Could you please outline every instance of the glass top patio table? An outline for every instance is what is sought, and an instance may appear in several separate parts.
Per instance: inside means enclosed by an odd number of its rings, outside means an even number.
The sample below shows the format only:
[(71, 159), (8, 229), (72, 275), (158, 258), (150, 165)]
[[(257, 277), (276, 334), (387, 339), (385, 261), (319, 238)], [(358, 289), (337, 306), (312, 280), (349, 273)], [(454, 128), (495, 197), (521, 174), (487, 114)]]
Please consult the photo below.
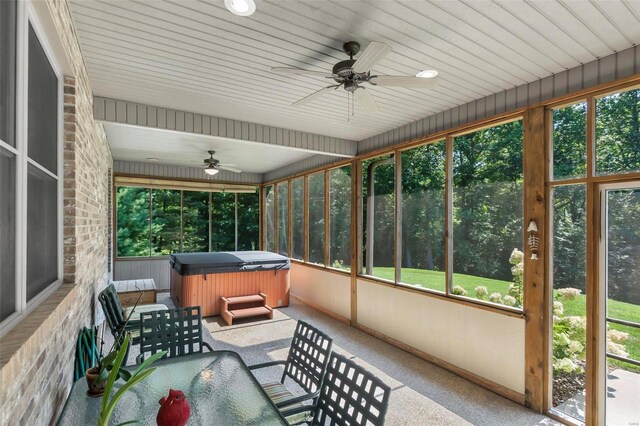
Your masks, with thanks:
[[(237, 353), (229, 351), (215, 351), (161, 360), (153, 364), (157, 368), (151, 375), (136, 385), (119, 401), (111, 418), (110, 424), (117, 424), (127, 421), (137, 419), (144, 425), (156, 425), (156, 416), (160, 407), (159, 400), (168, 394), (170, 389), (180, 390), (184, 392), (191, 407), (190, 425), (286, 425), (286, 422)], [(73, 386), (58, 423), (60, 425), (96, 425), (102, 398), (92, 398), (86, 395), (87, 388), (86, 379), (81, 377)], [(132, 371), (136, 366), (126, 367)]]

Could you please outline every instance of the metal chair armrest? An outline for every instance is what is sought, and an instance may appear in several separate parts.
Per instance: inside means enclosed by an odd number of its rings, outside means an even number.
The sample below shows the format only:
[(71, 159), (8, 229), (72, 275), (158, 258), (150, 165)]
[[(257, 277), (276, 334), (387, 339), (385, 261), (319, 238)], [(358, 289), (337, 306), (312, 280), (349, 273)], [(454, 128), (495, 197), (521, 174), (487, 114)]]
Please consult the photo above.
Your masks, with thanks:
[(282, 360), (284, 361), (272, 361), (264, 363), (252, 365), (247, 367), (251, 370), (265, 368), (278, 365), (282, 365), (286, 364), (286, 361)]
[[(317, 398), (320, 394), (319, 389), (318, 391), (310, 393), (296, 397), (283, 401), (280, 402), (276, 404), (276, 407), (280, 409), (284, 408), (290, 405), (294, 404), (308, 400)], [(312, 406), (308, 405), (307, 408)]]
[(214, 351), (210, 344), (206, 342), (202, 342), (202, 346), (207, 348), (210, 352), (213, 352)]
[[(306, 406), (301, 406), (297, 407), (287, 410), (281, 410), (281, 412), (282, 416), (286, 418), (286, 417), (301, 413), (308, 412), (310, 416), (314, 415), (316, 410), (316, 406), (314, 405), (310, 405)], [(292, 423), (292, 424), (308, 423), (307, 419), (303, 420), (298, 423)]]

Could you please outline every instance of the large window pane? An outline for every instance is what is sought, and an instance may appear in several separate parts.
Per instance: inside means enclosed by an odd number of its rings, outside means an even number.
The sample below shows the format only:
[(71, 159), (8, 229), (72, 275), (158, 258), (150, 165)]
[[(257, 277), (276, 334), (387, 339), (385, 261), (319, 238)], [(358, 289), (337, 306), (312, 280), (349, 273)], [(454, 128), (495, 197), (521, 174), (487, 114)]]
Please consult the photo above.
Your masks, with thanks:
[(58, 258), (59, 254), (58, 237), (58, 214), (57, 189), (58, 181), (29, 163), (27, 183), (27, 302), (51, 284), (58, 279)]
[(363, 197), (365, 201), (363, 207), (363, 241), (365, 245), (363, 252), (364, 270), (365, 274), (395, 281), (394, 254), (395, 214), (395, 168), (393, 156), (386, 156), (363, 161)]
[(351, 174), (351, 166), (346, 166), (341, 168), (330, 170), (330, 229), (331, 233), (330, 238), (330, 266), (339, 269), (349, 270), (351, 263)]
[(577, 104), (567, 106), (553, 111), (553, 178), (557, 180), (578, 178), (586, 176), (586, 102), (582, 102)]
[(241, 193), (237, 194), (238, 222), (238, 250), (257, 250), (259, 247), (259, 195), (257, 191), (253, 193)]
[(445, 171), (446, 149), (445, 141), (441, 141), (402, 152), (402, 257), (401, 282), (444, 292), (446, 280), (444, 269), (445, 253), (444, 239), (445, 219)]
[(291, 209), (292, 219), (292, 229), (291, 229), (293, 240), (292, 257), (303, 261), (304, 257), (304, 178), (298, 178), (293, 180), (292, 181), (292, 205)]
[(205, 252), (209, 251), (209, 201), (210, 193), (205, 192), (183, 191), (183, 237), (182, 252)]
[(521, 121), (516, 121), (458, 137), (454, 139), (453, 166), (453, 284), (452, 293), (517, 307), (522, 307), (523, 233), (523, 134)]
[(275, 251), (275, 197), (273, 184), (265, 188), (265, 212), (264, 212), (266, 232), (265, 249), (267, 251)]
[(58, 80), (33, 29), (30, 24), (29, 29), (29, 50), (28, 59), (29, 63), (28, 82), (28, 156), (53, 173), (57, 174), (58, 122), (58, 109), (59, 99)]
[(152, 214), (151, 237), (151, 255), (168, 255), (174, 253), (180, 252), (181, 224), (181, 191), (177, 190), (159, 189), (152, 189), (152, 204), (153, 210)]
[(16, 8), (17, 2), (14, 0), (2, 0), (0, 3), (0, 110), (0, 139), (15, 148), (15, 95), (16, 49)]
[(552, 355), (553, 375), (553, 384), (552, 388), (553, 406), (559, 411), (584, 422), (584, 403), (586, 334), (586, 191), (585, 184), (554, 187), (552, 194), (552, 225), (553, 229), (552, 252), (552, 273), (553, 303), (552, 309), (553, 349)]
[(283, 255), (289, 256), (288, 221), (289, 208), (288, 203), (288, 182), (285, 181), (278, 184), (277, 187), (277, 196), (278, 212), (277, 216), (278, 220), (278, 252)]
[(15, 310), (16, 295), (15, 290), (16, 281), (15, 272), (15, 241), (16, 219), (15, 215), (16, 201), (16, 158), (13, 154), (0, 147), (0, 257), (2, 264), (0, 267), (0, 291), (2, 296), (0, 298), (0, 322), (16, 311)]
[(117, 257), (138, 256), (150, 256), (150, 231), (149, 227), (150, 201), (150, 190), (146, 188), (126, 187), (118, 187), (116, 195), (117, 211)]
[(235, 194), (231, 193), (214, 192), (212, 195), (212, 220), (211, 227), (212, 231), (211, 238), (211, 251), (235, 251)]
[(313, 174), (308, 177), (309, 187), (309, 258), (309, 262), (320, 264), (325, 264), (324, 254), (325, 234), (325, 221), (324, 172)]
[(640, 171), (640, 89), (636, 89), (607, 96), (596, 100), (596, 174), (610, 174)]

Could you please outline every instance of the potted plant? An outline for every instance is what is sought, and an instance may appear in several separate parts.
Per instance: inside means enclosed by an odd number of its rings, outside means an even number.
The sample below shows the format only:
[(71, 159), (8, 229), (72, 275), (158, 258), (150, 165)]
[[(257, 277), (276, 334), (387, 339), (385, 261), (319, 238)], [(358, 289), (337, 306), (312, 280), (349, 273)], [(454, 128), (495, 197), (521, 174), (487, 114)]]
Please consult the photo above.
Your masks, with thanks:
[[(156, 368), (149, 368), (152, 363), (164, 356), (168, 352), (164, 351), (156, 353), (151, 356), (138, 366), (136, 370), (132, 373), (121, 368), (123, 362), (127, 354), (130, 343), (130, 335), (127, 333), (121, 346), (117, 351), (112, 351), (106, 358), (115, 353), (107, 378), (102, 399), (98, 422), (98, 426), (107, 426), (118, 402), (123, 396), (128, 391), (139, 382), (143, 380), (153, 372)], [(117, 390), (113, 396), (111, 394), (117, 379), (122, 377), (126, 382)], [(122, 423), (125, 424), (136, 423), (137, 419)]]

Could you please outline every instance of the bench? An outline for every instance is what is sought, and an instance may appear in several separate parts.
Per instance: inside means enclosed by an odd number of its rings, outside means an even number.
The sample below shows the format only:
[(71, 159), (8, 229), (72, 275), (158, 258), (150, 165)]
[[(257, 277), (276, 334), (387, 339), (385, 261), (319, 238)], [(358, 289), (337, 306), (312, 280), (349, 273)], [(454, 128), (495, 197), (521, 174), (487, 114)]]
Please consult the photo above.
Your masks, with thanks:
[(129, 307), (134, 306), (141, 292), (142, 296), (138, 304), (143, 305), (156, 304), (156, 293), (157, 291), (155, 283), (153, 279), (136, 279), (134, 280), (129, 280), (113, 281), (113, 284), (117, 291), (120, 302), (123, 307)]
[(226, 323), (228, 325), (232, 325), (234, 320), (242, 318), (248, 318), (262, 316), (266, 316), (271, 320), (273, 317), (273, 311), (271, 307), (267, 306), (267, 295), (261, 292), (260, 294), (254, 295), (231, 297), (221, 297), (222, 306), (221, 309), (221, 315)]

